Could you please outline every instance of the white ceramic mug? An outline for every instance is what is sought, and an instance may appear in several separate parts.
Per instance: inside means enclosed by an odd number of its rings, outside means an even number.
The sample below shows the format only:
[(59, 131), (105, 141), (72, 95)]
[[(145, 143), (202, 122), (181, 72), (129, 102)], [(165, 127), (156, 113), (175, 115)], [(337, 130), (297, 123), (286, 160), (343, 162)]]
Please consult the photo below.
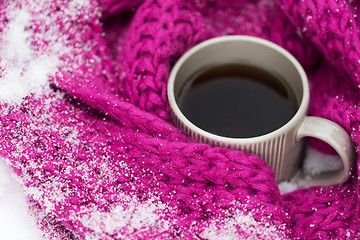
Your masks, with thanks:
[[(287, 51), (281, 47), (269, 41), (256, 37), (240, 36), (224, 36), (211, 39), (198, 44), (183, 55), (174, 66), (169, 77), (167, 93), (172, 115), (176, 125), (197, 141), (221, 147), (226, 147), (256, 154), (262, 158), (273, 168), (278, 182), (286, 180), (301, 180), (301, 153), (304, 137), (313, 137), (323, 140), (334, 148), (342, 159), (343, 167), (340, 171), (332, 172), (324, 172), (312, 177), (311, 181), (306, 181), (306, 187), (317, 185), (326, 186), (343, 183), (349, 178), (354, 154), (350, 137), (345, 130), (335, 123), (322, 118), (307, 116), (309, 100), (309, 86), (306, 74), (299, 62)], [(286, 124), (274, 131), (264, 135), (248, 138), (235, 138), (219, 136), (201, 129), (188, 120), (181, 111), (177, 102), (181, 89), (193, 74), (206, 67), (218, 64), (223, 62), (230, 63), (244, 63), (256, 66), (274, 72), (287, 82), (292, 89), (299, 104), (297, 111), (293, 117)]]

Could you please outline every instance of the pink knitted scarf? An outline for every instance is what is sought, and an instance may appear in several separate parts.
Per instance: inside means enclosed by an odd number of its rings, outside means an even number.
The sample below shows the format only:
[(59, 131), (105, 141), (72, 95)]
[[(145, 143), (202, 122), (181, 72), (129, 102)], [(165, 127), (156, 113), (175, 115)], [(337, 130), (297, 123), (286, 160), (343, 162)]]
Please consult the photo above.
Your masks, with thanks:
[[(312, 88), (309, 114), (327, 118), (341, 125), (351, 136), (356, 151), (360, 144), (360, 111), (357, 105), (360, 100), (360, 14), (357, 1), (347, 0), (241, 0), (233, 1), (137, 0), (133, 1), (119, 0), (9, 0), (0, 2), (0, 154), (6, 159), (23, 183), (33, 214), (46, 239), (320, 239), (360, 239), (359, 205), (360, 201), (357, 156), (350, 180), (341, 186), (304, 188), (281, 196), (272, 171), (259, 157), (238, 151), (214, 147), (194, 142), (172, 125), (166, 95), (167, 78), (172, 66), (183, 53), (197, 43), (215, 36), (239, 34), (258, 36), (274, 42), (289, 50), (302, 64), (308, 73)], [(312, 146), (326, 153), (332, 153), (328, 146), (312, 140)]]

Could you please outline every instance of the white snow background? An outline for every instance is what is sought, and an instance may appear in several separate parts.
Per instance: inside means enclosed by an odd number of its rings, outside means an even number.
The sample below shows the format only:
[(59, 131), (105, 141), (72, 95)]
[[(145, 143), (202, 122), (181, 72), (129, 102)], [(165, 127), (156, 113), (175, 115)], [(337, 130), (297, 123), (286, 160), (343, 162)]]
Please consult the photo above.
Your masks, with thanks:
[(29, 215), (29, 208), (27, 202), (27, 200), (21, 185), (16, 179), (12, 171), (3, 158), (0, 158), (0, 239), (5, 240), (42, 240), (42, 234), (40, 230), (36, 227), (36, 223), (34, 221)]

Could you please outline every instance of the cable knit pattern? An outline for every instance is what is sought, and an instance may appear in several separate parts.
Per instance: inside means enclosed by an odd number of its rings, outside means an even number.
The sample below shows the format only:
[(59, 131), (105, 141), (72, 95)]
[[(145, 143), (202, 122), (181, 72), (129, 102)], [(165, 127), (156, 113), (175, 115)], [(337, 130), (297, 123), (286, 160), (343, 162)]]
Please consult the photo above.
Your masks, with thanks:
[[(171, 124), (166, 96), (167, 78), (172, 66), (185, 51), (201, 41), (220, 35), (243, 34), (265, 38), (286, 48), (298, 59), (308, 72), (312, 87), (309, 114), (328, 118), (340, 124), (351, 135), (356, 152), (360, 146), (359, 75), (359, 26), (357, 3), (352, 1), (277, 0), (199, 1), (163, 0), (128, 1), (122, 0), (59, 0), (43, 1), (15, 0), (0, 4), (0, 89), (4, 95), (0, 97), (0, 152), (20, 178), (29, 200), (33, 215), (44, 234), (45, 239), (327, 239), (360, 239), (358, 162), (357, 158), (349, 181), (343, 185), (324, 188), (315, 187), (281, 195), (272, 170), (259, 157), (242, 152), (195, 143)], [(332, 153), (330, 148), (319, 141), (311, 141), (312, 145), (322, 151)], [(5, 88), (11, 82), (15, 88)]]

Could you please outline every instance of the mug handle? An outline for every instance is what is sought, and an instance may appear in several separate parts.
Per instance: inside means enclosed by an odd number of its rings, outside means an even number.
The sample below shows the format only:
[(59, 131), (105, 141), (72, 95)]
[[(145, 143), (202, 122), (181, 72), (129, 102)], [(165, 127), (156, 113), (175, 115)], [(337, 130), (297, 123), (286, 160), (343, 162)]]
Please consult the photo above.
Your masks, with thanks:
[(311, 176), (311, 180), (305, 180), (305, 177), (301, 170), (297, 173), (295, 177), (290, 182), (302, 182), (299, 187), (324, 186), (328, 186), (332, 185), (341, 184), (348, 180), (353, 162), (354, 154), (354, 150), (352, 146), (352, 142), (350, 137), (348, 133), (341, 127), (337, 124), (329, 120), (319, 117), (307, 116), (299, 128), (296, 135), (296, 140), (298, 141), (305, 137), (313, 137), (322, 140), (332, 146), (339, 155), (342, 160), (343, 164), (343, 170), (337, 171), (323, 172), (313, 176)]

